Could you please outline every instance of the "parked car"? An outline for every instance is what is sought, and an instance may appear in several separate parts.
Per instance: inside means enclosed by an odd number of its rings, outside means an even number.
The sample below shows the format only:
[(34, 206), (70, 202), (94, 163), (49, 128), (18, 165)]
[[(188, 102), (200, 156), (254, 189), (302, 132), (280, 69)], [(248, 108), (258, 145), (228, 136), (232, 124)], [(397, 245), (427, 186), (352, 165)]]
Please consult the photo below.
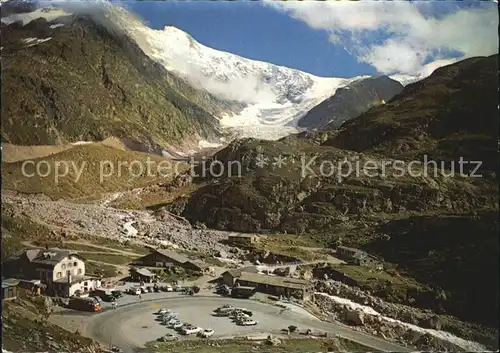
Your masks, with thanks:
[(235, 309), (249, 316), (252, 316), (253, 314), (253, 312), (247, 309), (243, 308), (237, 308), (239, 309)]
[(216, 288), (216, 294), (218, 294), (226, 296), (230, 295), (231, 291), (230, 287), (226, 285), (221, 285)]
[(228, 317), (232, 314), (232, 310), (227, 310), (223, 311), (215, 311), (211, 314), (214, 316), (219, 317)]
[(228, 310), (226, 309), (234, 309), (234, 307), (233, 306), (228, 304), (224, 304), (223, 306), (217, 308), (216, 311), (222, 310), (224, 309)]
[(116, 297), (111, 294), (103, 294), (105, 295), (101, 295), (100, 297), (103, 301), (107, 302), (111, 302), (116, 301)]
[(199, 332), (198, 335), (204, 338), (208, 338), (212, 336), (213, 336), (214, 332), (214, 330), (212, 329), (204, 329), (204, 330)]
[(176, 318), (180, 315), (176, 312), (173, 312), (169, 310), (170, 311), (168, 311), (162, 315), (162, 318)]
[(178, 285), (177, 285), (173, 287), (173, 290), (176, 292), (183, 292), (185, 289), (185, 287)]
[(153, 291), (156, 292), (160, 292), (160, 288), (156, 283), (153, 287)]
[(150, 293), (154, 292), (153, 291), (153, 287), (152, 286), (148, 286), (147, 288), (146, 286), (146, 291)]
[(130, 289), (129, 287), (128, 293), (134, 295), (140, 295), (142, 292), (140, 288), (136, 287), (131, 287)]
[(157, 315), (163, 315), (171, 312), (170, 309), (162, 308), (160, 309), (156, 312), (154, 313)]
[(184, 336), (185, 335), (197, 334), (203, 330), (201, 327), (189, 326), (191, 327), (186, 327), (181, 330), (181, 332)]
[(175, 323), (172, 328), (174, 329), (178, 329), (182, 327), (183, 325), (183, 323), (179, 321)]
[(93, 296), (90, 298), (92, 298), (98, 302), (100, 306), (101, 304), (101, 306), (103, 305), (103, 301), (101, 297), (97, 296)]
[(251, 317), (246, 314), (242, 313), (238, 313), (234, 315), (231, 315), (230, 318), (234, 321), (242, 321), (247, 319), (251, 319), (249, 318)]
[(243, 320), (238, 323), (239, 325), (246, 326), (253, 326), (258, 324), (258, 321), (257, 321), (250, 319), (246, 319), (248, 320)]
[(177, 332), (178, 330), (179, 332), (185, 329), (186, 328), (194, 327), (194, 326), (188, 323), (185, 323), (180, 326), (182, 327), (177, 328)]
[(111, 295), (115, 297), (115, 298), (119, 298), (123, 296), (123, 295), (122, 291), (118, 290), (113, 290), (112, 292), (111, 290)]
[(145, 294), (143, 293), (147, 293), (147, 291), (146, 287), (142, 286), (143, 287), (139, 287), (139, 288), (141, 292), (141, 293)]
[(174, 290), (172, 286), (170, 285), (166, 285), (165, 287), (165, 291), (168, 292), (173, 292)]
[(163, 342), (171, 341), (175, 341), (179, 339), (179, 337), (174, 334), (170, 333), (167, 334), (159, 338), (158, 341)]
[(167, 325), (172, 322), (174, 321), (178, 321), (178, 317), (176, 316), (164, 316), (162, 319), (163, 323)]
[(174, 319), (170, 321), (169, 322), (167, 326), (169, 328), (174, 329), (180, 327), (182, 327), (182, 322), (176, 319)]

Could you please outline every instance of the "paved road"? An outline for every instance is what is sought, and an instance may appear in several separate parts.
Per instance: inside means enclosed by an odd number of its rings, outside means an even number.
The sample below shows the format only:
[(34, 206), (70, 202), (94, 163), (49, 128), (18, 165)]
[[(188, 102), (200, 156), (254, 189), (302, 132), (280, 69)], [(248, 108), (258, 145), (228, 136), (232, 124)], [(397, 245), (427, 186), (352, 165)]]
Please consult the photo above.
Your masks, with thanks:
[[(145, 343), (154, 340), (171, 331), (154, 320), (153, 312), (162, 307), (173, 309), (179, 313), (182, 321), (206, 328), (212, 328), (217, 332), (214, 338), (231, 337), (252, 334), (250, 333), (276, 332), (290, 325), (295, 325), (301, 328), (310, 328), (314, 330), (333, 332), (353, 341), (360, 343), (377, 350), (386, 351), (411, 352), (411, 349), (356, 331), (344, 325), (323, 322), (312, 317), (289, 311), (285, 311), (275, 306), (254, 301), (214, 297), (198, 297), (174, 297), (127, 305), (114, 310), (108, 310), (99, 314), (92, 314), (84, 330), (84, 335), (92, 338), (106, 345), (113, 344), (123, 349), (125, 353), (133, 353), (143, 348)], [(259, 321), (259, 325), (252, 327), (240, 327), (235, 325), (227, 318), (217, 318), (210, 315), (213, 309), (223, 304), (229, 304), (239, 307), (244, 307), (253, 311), (255, 319)]]

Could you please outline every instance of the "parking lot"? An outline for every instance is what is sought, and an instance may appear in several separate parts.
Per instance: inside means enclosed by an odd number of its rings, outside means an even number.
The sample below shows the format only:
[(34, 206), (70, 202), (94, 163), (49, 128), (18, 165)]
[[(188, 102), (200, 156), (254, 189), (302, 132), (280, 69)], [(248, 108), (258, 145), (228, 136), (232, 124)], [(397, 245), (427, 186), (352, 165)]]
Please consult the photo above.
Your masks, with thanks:
[[(256, 336), (265, 338), (270, 333), (276, 334), (291, 325), (299, 327), (301, 331), (311, 329), (316, 332), (326, 332), (346, 338), (373, 348), (377, 350), (388, 351), (410, 351), (405, 347), (353, 330), (349, 327), (336, 323), (323, 322), (300, 308), (293, 306), (292, 310), (285, 310), (277, 306), (246, 299), (238, 299), (199, 295), (191, 296), (173, 292), (145, 293), (141, 299), (132, 295), (125, 295), (119, 299), (119, 305), (117, 309), (112, 309), (110, 303), (104, 303), (104, 309), (99, 313), (83, 312), (59, 307), (50, 318), (51, 322), (71, 331), (77, 330), (82, 334), (95, 340), (106, 346), (114, 345), (122, 349), (124, 353), (135, 353), (141, 350), (147, 342), (155, 341), (159, 338), (175, 331), (166, 327), (156, 320), (155, 312), (162, 308), (166, 308), (179, 313), (179, 319), (184, 323), (188, 323), (206, 329), (211, 327), (215, 332), (211, 339), (228, 338), (246, 336)], [(240, 308), (245, 308), (253, 312), (252, 318), (260, 322), (255, 326), (238, 326), (227, 317), (212, 317), (213, 310), (225, 304)], [(180, 340), (201, 339), (194, 336), (180, 336)]]
[[(155, 320), (158, 316), (153, 314), (161, 308), (167, 308), (178, 313), (180, 321), (205, 329), (210, 328), (215, 331), (213, 338), (232, 337), (266, 333), (278, 332), (289, 325), (299, 325), (289, 312), (277, 307), (249, 300), (238, 300), (230, 298), (188, 297), (172, 293), (169, 299), (161, 299), (138, 303), (134, 305), (125, 305), (114, 310), (112, 309), (93, 315), (85, 330), (85, 334), (107, 344), (112, 343), (127, 349), (131, 350), (135, 347), (142, 347), (146, 342), (154, 341), (168, 333), (176, 333), (173, 329), (168, 328), (160, 322)], [(253, 312), (252, 318), (259, 323), (254, 326), (238, 326), (227, 317), (212, 317), (212, 311), (223, 304), (229, 304), (234, 306), (247, 308)], [(199, 339), (194, 335), (186, 336), (180, 335), (179, 339)]]

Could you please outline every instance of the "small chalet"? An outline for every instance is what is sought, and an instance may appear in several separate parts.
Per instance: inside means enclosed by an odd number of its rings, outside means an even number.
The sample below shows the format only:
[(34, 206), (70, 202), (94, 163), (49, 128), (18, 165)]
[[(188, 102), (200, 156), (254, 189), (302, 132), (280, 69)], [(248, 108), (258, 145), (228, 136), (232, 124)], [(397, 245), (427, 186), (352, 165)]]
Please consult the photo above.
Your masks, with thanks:
[(222, 279), (223, 283), (228, 285), (233, 284), (232, 287), (241, 287), (252, 288), (256, 291), (273, 295), (282, 295), (290, 297), (294, 297), (298, 299), (305, 300), (311, 296), (314, 292), (314, 287), (311, 282), (306, 280), (287, 277), (275, 276), (237, 270), (230, 270), (222, 273)]
[(201, 261), (197, 260), (192, 260), (185, 256), (174, 251), (163, 249), (157, 249), (149, 254), (137, 259), (132, 263), (135, 265), (149, 267), (169, 268), (170, 267), (181, 267), (190, 270), (202, 273), (210, 273), (213, 269), (209, 265)]
[(383, 269), (383, 260), (377, 257), (359, 249), (342, 246), (338, 246), (336, 252), (339, 257), (345, 260), (349, 263), (360, 266), (374, 268), (379, 269)]
[(157, 277), (156, 275), (147, 269), (143, 268), (131, 268), (130, 270), (130, 274), (131, 280), (135, 282), (146, 283), (151, 283), (155, 281)]

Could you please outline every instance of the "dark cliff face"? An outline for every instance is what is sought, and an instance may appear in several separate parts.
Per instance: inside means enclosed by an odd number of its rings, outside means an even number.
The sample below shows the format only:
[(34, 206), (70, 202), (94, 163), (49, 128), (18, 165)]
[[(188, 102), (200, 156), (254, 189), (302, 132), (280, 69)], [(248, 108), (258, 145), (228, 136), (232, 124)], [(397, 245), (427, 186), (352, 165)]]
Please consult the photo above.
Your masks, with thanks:
[(15, 23), (8, 26), (2, 23), (2, 141), (17, 144), (50, 144), (83, 140), (101, 140), (110, 136), (125, 138), (150, 146), (156, 151), (174, 143), (178, 143), (196, 134), (208, 138), (218, 136), (218, 121), (214, 115), (228, 108), (230, 103), (218, 100), (206, 92), (195, 89), (147, 57), (137, 45), (123, 34), (88, 15), (65, 16), (48, 23), (45, 19), (37, 19), (25, 25)]
[(300, 119), (298, 126), (308, 128), (334, 129), (338, 127), (345, 121), (356, 117), (368, 110), (370, 108), (388, 101), (394, 96), (402, 91), (403, 87), (400, 83), (385, 76), (380, 76), (356, 81), (345, 87), (338, 89), (334, 95), (322, 102), (307, 113), (304, 117)]
[(470, 161), (483, 161), (482, 169), (488, 171), (496, 171), (498, 166), (497, 157), (498, 135), (498, 54), (490, 57), (482, 57), (472, 58), (438, 69), (429, 77), (406, 87), (403, 92), (386, 104), (369, 110), (357, 118), (344, 123), (338, 133), (324, 142), (325, 145), (362, 152), (373, 152), (403, 159), (421, 159), (425, 154), (430, 159), (448, 161), (457, 160), (461, 157)]

